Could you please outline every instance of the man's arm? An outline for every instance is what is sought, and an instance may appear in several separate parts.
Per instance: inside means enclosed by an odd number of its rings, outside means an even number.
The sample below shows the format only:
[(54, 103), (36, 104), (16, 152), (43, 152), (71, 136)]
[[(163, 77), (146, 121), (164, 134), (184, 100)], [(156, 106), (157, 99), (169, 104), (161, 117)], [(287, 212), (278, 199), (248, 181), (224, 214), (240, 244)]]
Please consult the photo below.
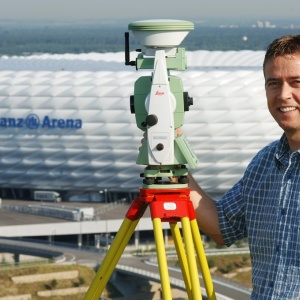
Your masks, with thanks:
[(219, 245), (225, 245), (220, 230), (218, 217), (216, 205), (214, 200), (207, 195), (200, 187), (191, 175), (189, 175), (190, 198), (193, 204), (195, 211), (198, 223), (201, 230), (210, 237)]

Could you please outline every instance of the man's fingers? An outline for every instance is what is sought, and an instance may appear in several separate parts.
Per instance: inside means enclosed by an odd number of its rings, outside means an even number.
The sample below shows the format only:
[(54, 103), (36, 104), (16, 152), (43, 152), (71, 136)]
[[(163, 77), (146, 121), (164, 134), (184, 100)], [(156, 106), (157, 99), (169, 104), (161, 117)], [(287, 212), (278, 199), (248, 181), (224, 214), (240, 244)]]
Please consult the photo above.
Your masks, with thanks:
[(176, 132), (177, 136), (181, 136), (183, 133), (182, 128), (180, 127), (176, 129)]

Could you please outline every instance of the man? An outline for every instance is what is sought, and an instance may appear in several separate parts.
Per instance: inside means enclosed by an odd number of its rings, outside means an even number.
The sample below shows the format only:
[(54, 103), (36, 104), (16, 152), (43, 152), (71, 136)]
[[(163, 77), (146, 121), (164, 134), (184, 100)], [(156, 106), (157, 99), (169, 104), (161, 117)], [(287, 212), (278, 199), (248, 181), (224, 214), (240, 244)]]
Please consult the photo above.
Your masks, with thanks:
[(260, 151), (249, 164), (242, 179), (227, 192), (220, 201), (215, 201), (205, 194), (192, 177), (190, 176), (191, 197), (197, 216), (199, 227), (219, 244), (229, 246), (237, 240), (248, 237), (252, 263), (253, 272), (252, 279), (254, 288), (250, 299), (261, 300), (269, 300), (300, 299), (300, 35), (278, 38), (269, 46), (265, 56), (263, 68), (265, 79), (265, 87), (268, 106), (270, 113), (284, 132), (280, 140), (272, 143)]

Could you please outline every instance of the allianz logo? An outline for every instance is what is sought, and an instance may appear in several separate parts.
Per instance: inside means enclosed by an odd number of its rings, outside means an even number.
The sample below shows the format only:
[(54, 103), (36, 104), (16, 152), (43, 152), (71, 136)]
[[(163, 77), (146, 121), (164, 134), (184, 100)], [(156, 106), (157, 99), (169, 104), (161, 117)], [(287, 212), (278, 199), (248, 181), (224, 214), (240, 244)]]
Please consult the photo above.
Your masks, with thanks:
[(37, 129), (41, 128), (48, 129), (72, 129), (76, 130), (82, 128), (82, 123), (83, 123), (81, 119), (66, 119), (50, 118), (49, 116), (45, 116), (41, 119), (35, 114), (29, 114), (26, 118), (0, 117), (0, 128), (20, 128)]

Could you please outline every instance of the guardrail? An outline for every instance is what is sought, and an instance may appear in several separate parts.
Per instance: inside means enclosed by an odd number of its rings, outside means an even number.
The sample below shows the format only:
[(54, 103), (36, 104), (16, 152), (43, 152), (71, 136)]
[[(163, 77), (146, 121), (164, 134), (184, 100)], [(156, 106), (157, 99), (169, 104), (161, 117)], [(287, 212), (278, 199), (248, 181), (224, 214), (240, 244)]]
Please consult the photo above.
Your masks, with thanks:
[(36, 215), (40, 215), (48, 217), (56, 218), (61, 219), (73, 221), (80, 221), (80, 212), (72, 211), (68, 209), (66, 209), (58, 207), (52, 207), (40, 205), (17, 205), (3, 204), (1, 209), (4, 210), (8, 211), (12, 211), (20, 213)]
[[(156, 280), (160, 283), (160, 277), (158, 273), (155, 273), (144, 270), (118, 264), (117, 264), (116, 268), (117, 270), (136, 275), (138, 275)], [(183, 290), (186, 290), (186, 288), (183, 280), (171, 277), (170, 278), (170, 282), (171, 286), (176, 287)], [(220, 294), (216, 293), (216, 296), (217, 300), (235, 300), (233, 299), (228, 297)], [(203, 300), (207, 299), (207, 293), (205, 289), (201, 287), (201, 291), (203, 298)]]
[(32, 204), (26, 205), (6, 204), (2, 204), (0, 208), (3, 211), (11, 211), (21, 213), (39, 215), (55, 218), (63, 219), (71, 221), (90, 221), (97, 220), (101, 219), (101, 215), (105, 214), (109, 211), (115, 209), (116, 207), (124, 205), (127, 199), (123, 198), (122, 199), (112, 202), (107, 203), (97, 208), (89, 208), (94, 211), (88, 213), (83, 210), (90, 209), (84, 206), (84, 208), (60, 205), (47, 203), (48, 204)]
[(106, 203), (100, 207), (95, 208), (95, 217), (97, 218), (103, 214), (106, 214), (107, 212), (112, 210), (119, 206), (125, 205), (126, 203), (126, 198), (123, 198), (112, 202), (108, 202)]
[(62, 260), (64, 258), (64, 254), (63, 252), (42, 248), (38, 246), (37, 247), (20, 245), (18, 241), (16, 240), (12, 240), (0, 239), (0, 252), (4, 253), (8, 253), (21, 254), (34, 256), (46, 258), (55, 260), (54, 261), (54, 262)]

